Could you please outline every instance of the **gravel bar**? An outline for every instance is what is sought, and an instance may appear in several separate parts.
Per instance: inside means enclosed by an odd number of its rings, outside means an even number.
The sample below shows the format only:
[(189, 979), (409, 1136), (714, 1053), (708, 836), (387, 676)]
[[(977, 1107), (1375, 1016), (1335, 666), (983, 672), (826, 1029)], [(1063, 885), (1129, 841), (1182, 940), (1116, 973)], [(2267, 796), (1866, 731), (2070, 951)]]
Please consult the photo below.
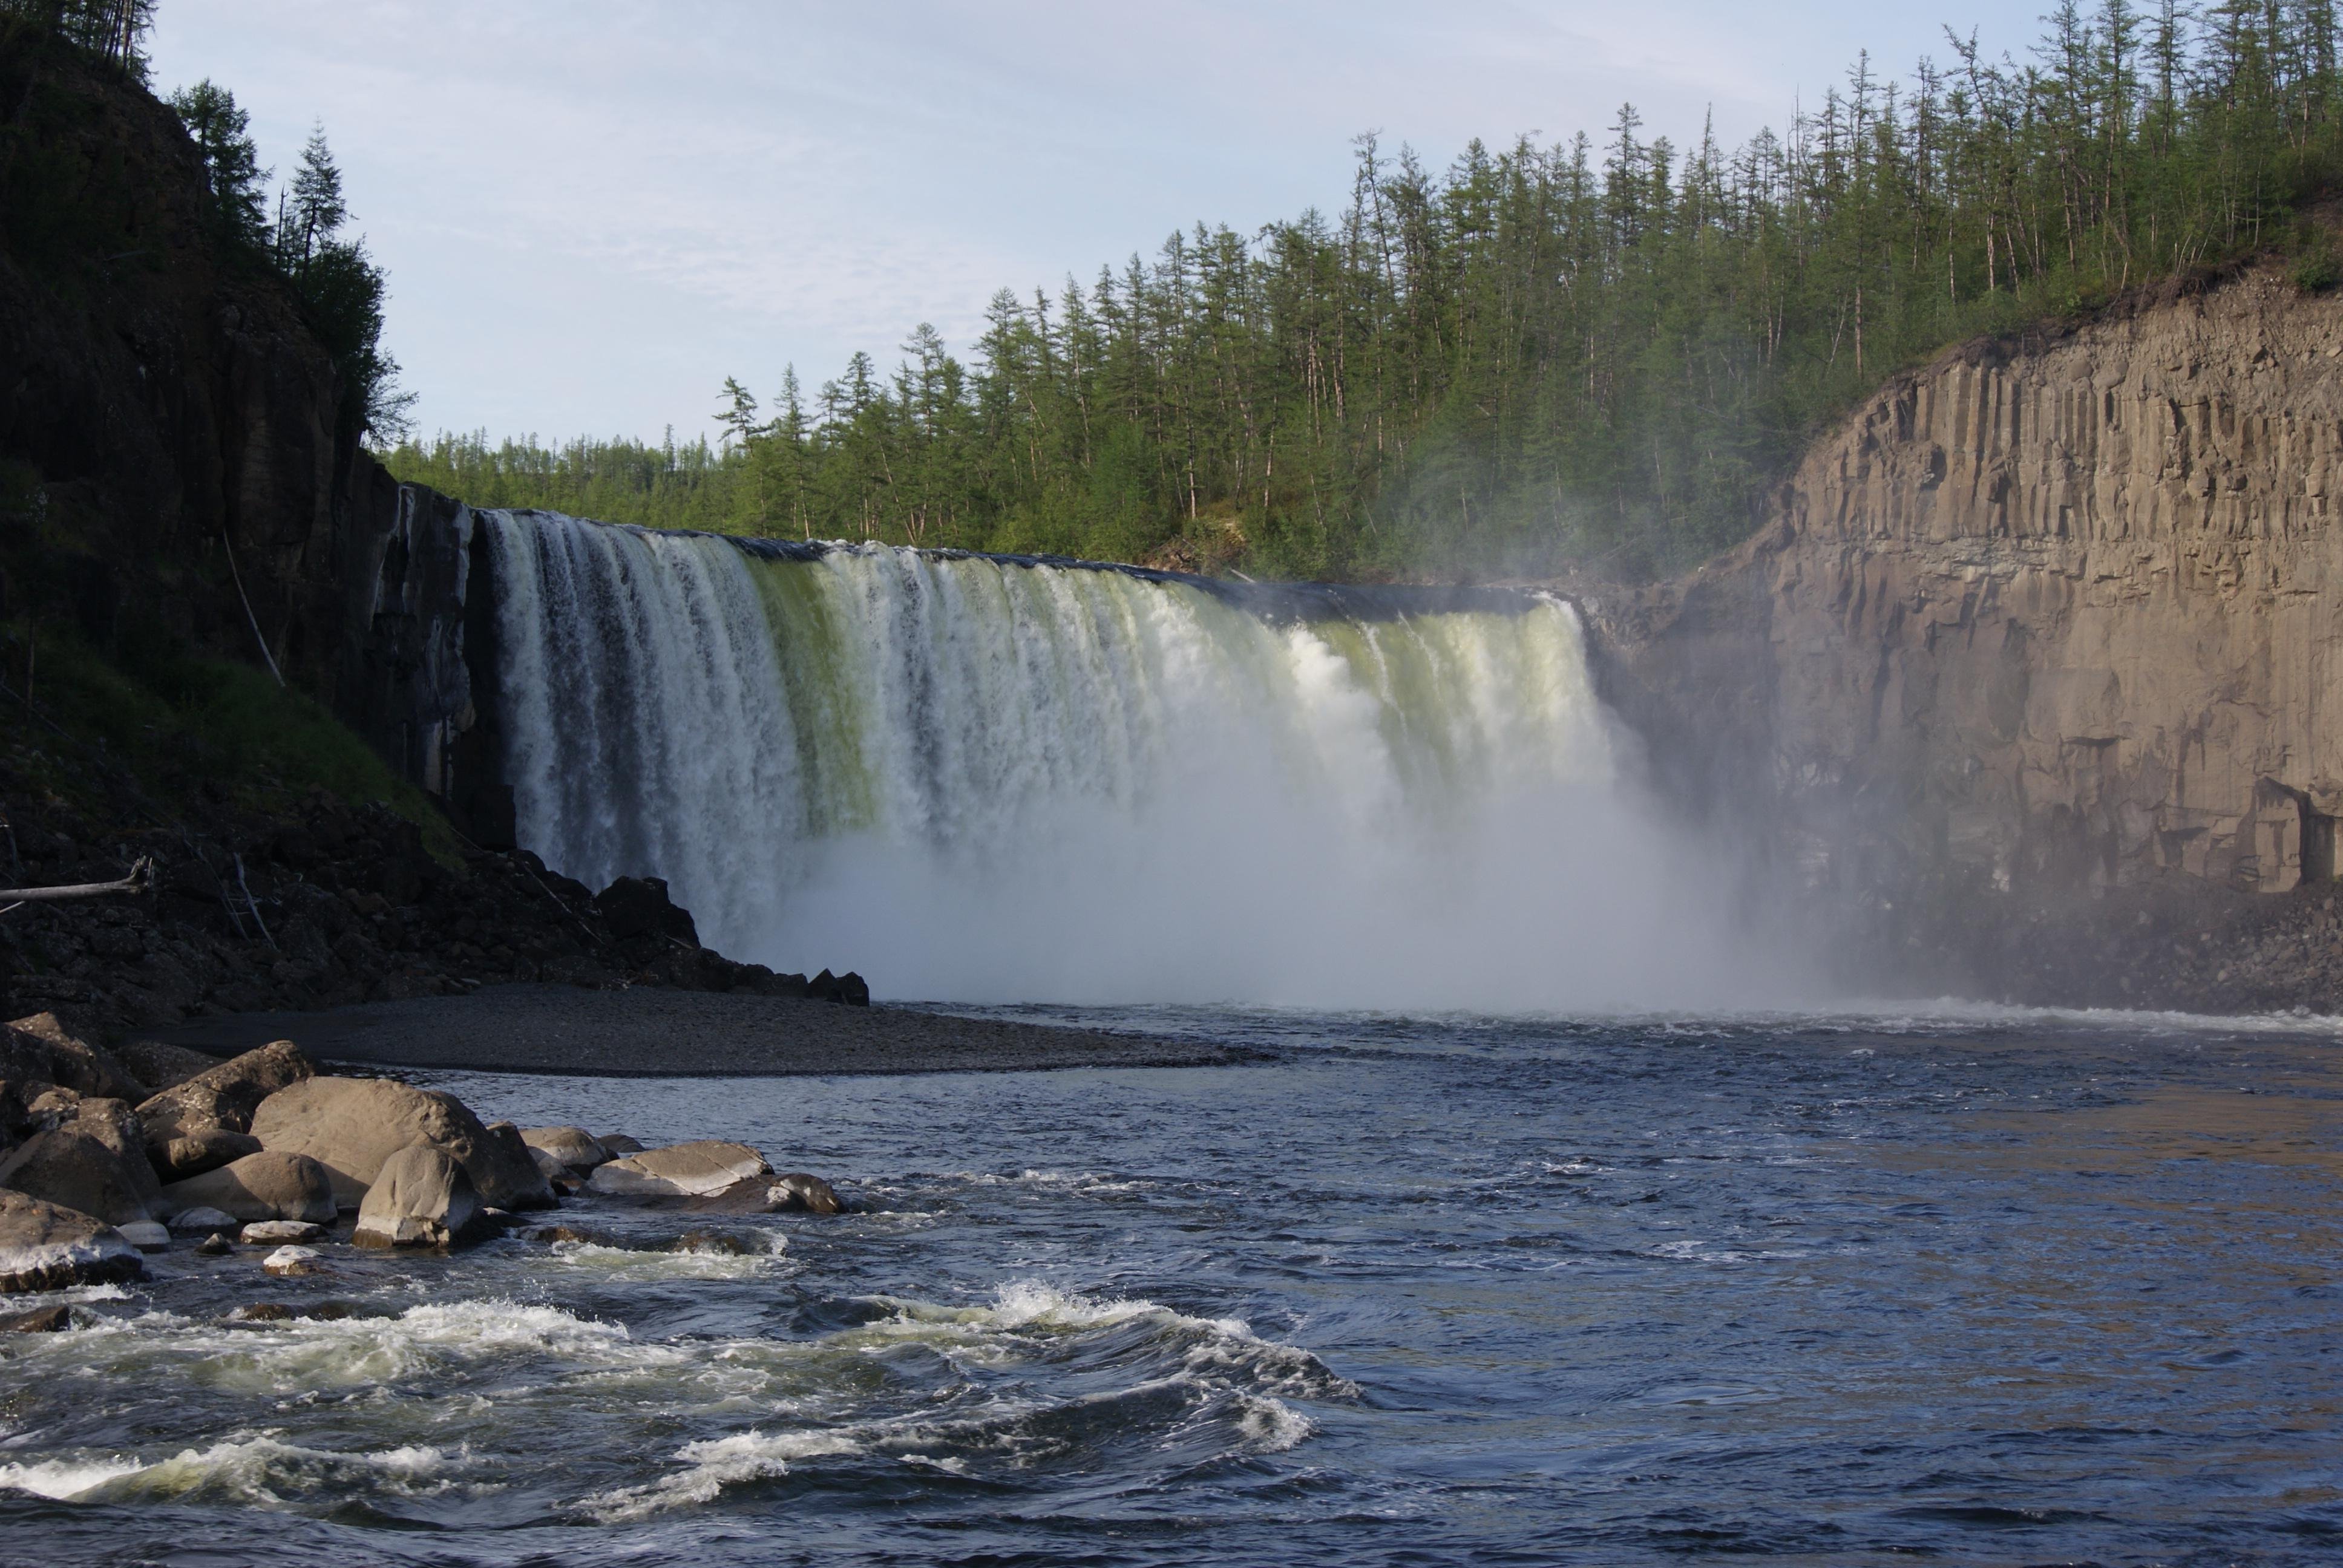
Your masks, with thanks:
[(286, 1038), (320, 1060), (373, 1066), (601, 1076), (776, 1076), (1221, 1065), (1251, 1060), (1245, 1051), (1209, 1044), (1001, 1020), (973, 1019), (890, 1006), (853, 1007), (814, 1000), (647, 988), (596, 991), (559, 985), (514, 984), (485, 987), (469, 994), (376, 1002), (320, 1011), (226, 1014), (156, 1031), (153, 1038), (226, 1055)]

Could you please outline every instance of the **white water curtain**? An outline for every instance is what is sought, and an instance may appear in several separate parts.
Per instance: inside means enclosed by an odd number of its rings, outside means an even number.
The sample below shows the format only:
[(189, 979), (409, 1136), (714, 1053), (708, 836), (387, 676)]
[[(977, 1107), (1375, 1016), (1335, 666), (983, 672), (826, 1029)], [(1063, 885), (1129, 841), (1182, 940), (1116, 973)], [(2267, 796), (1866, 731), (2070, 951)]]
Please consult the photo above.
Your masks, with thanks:
[(522, 841), (560, 871), (598, 888), (621, 873), (663, 875), (713, 947), (780, 969), (858, 968), (888, 997), (962, 1000), (1227, 1001), (1365, 1008), (1580, 1010), (1745, 1000), (1723, 919), (1691, 890), (1696, 872), (1622, 781), (1614, 735), (1593, 692), (1574, 613), (1557, 600), (1495, 609), (1275, 624), (1194, 587), (1108, 570), (938, 557), (879, 546), (836, 547), (815, 560), (763, 559), (722, 538), (607, 527), (542, 513), (484, 513), (495, 554), (509, 763)]

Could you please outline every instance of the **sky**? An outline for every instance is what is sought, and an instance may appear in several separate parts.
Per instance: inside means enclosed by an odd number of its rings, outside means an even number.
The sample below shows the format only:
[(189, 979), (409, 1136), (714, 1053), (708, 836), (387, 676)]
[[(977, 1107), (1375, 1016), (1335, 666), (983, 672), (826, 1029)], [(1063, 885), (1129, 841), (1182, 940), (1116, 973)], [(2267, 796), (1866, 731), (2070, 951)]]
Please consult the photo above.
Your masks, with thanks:
[(930, 322), (964, 355), (993, 293), (1091, 278), (1199, 221), (1244, 231), (1347, 200), (1354, 137), (1369, 130), (1443, 166), (1475, 136), (1493, 144), (1601, 133), (1631, 100), (1652, 135), (1694, 140), (1707, 115), (1729, 145), (1818, 99), (1862, 51), (1899, 76), (1924, 53), (1946, 57), (1941, 22), (1977, 30), (1988, 52), (2026, 50), (2047, 0), (1939, 0), (1944, 10), (1833, 0), (1750, 5), (1690, 0), (1155, 0), (1151, 4), (793, 4), (774, 0), (163, 0), (150, 53), (160, 93), (210, 76), (250, 112), (263, 162), (286, 177), (313, 125), (323, 124), (359, 226), (391, 280), (387, 344), (403, 367), (419, 428), (560, 437), (708, 432), (728, 375), (769, 397), (792, 362), (809, 393), (861, 348), (890, 367), (916, 324)]

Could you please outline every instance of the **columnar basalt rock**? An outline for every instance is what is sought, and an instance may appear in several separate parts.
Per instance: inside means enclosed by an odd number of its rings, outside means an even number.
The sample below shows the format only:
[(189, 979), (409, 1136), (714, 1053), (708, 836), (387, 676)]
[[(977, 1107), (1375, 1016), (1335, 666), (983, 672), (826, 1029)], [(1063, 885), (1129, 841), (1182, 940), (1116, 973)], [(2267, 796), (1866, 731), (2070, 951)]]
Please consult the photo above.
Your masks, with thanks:
[(2268, 268), (2135, 302), (2058, 336), (1970, 347), (1895, 380), (1810, 454), (1778, 493), (1756, 538), (1674, 584), (1584, 597), (1606, 694), (1646, 739), (1655, 778), (1720, 822), (1764, 829), (1807, 886), (1892, 900), (1898, 890), (2053, 890), (2133, 884), (2167, 873), (2271, 892), (2335, 876), (2334, 819), (2343, 813), (2343, 731), (2326, 726), (2326, 699), (2343, 668), (2343, 602), (2334, 508), (2343, 491), (2343, 298), (2307, 296)]

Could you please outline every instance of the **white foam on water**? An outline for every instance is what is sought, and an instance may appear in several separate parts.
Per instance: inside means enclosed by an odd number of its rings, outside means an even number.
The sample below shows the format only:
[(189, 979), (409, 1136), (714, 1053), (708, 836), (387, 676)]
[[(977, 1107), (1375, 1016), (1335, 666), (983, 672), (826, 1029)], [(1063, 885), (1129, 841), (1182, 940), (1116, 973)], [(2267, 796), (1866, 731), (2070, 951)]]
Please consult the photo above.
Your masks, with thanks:
[(405, 1445), (375, 1452), (342, 1452), (307, 1447), (287, 1442), (272, 1433), (255, 1433), (144, 1462), (123, 1455), (59, 1460), (0, 1466), (0, 1485), (62, 1501), (107, 1503), (165, 1499), (198, 1492), (222, 1493), (228, 1500), (250, 1503), (277, 1503), (288, 1495), (360, 1487), (411, 1496), (440, 1495), (456, 1483), (443, 1476), (452, 1456), (436, 1446)]
[(69, 1501), (119, 1477), (136, 1473), (144, 1467), (135, 1460), (116, 1457), (101, 1459), (42, 1461), (30, 1463), (0, 1464), (0, 1487), (55, 1500)]
[(185, 1375), (205, 1387), (280, 1397), (325, 1390), (367, 1388), (474, 1362), (520, 1355), (548, 1354), (598, 1364), (676, 1359), (672, 1348), (633, 1343), (624, 1325), (578, 1318), (556, 1307), (498, 1300), (460, 1300), (415, 1306), (394, 1317), (354, 1316), (337, 1320), (297, 1319), (225, 1325), (157, 1311), (126, 1319), (99, 1319), (72, 1335), (42, 1336), (21, 1353), (63, 1373), (131, 1378)]
[(786, 1432), (750, 1431), (685, 1444), (672, 1457), (683, 1468), (649, 1483), (611, 1489), (580, 1501), (578, 1513), (603, 1523), (632, 1523), (670, 1509), (711, 1503), (729, 1488), (786, 1476), (796, 1462), (820, 1455), (875, 1455), (918, 1467), (964, 1473), (974, 1456), (1008, 1463), (1061, 1441), (1045, 1434), (1060, 1416), (1161, 1422), (1181, 1430), (1222, 1422), (1239, 1452), (1282, 1452), (1309, 1438), (1315, 1424), (1278, 1395), (1323, 1399), (1355, 1399), (1358, 1391), (1298, 1348), (1261, 1341), (1241, 1319), (1200, 1319), (1145, 1300), (1092, 1297), (1026, 1279), (1002, 1284), (991, 1304), (954, 1306), (898, 1298), (878, 1298), (890, 1315), (817, 1341), (818, 1348), (878, 1351), (893, 1342), (918, 1342), (1001, 1367), (1029, 1360), (1050, 1342), (1141, 1322), (1155, 1326), (1176, 1370), (1113, 1390), (1059, 1401), (1021, 1392), (1001, 1394), (944, 1420), (912, 1414)]
[(689, 1468), (642, 1486), (612, 1489), (580, 1501), (577, 1511), (596, 1522), (609, 1524), (637, 1522), (668, 1510), (713, 1503), (727, 1488), (788, 1475), (791, 1462), (815, 1456), (860, 1452), (863, 1445), (852, 1437), (823, 1432), (772, 1434), (753, 1432), (685, 1444), (674, 1457)]
[(548, 1254), (555, 1263), (618, 1279), (666, 1279), (750, 1280), (770, 1275), (785, 1257), (787, 1238), (777, 1231), (761, 1239), (765, 1251), (736, 1253), (713, 1246), (677, 1250), (630, 1249), (593, 1242), (563, 1241), (554, 1243)]
[(1315, 1423), (1278, 1399), (1242, 1394), (1237, 1396), (1240, 1412), (1238, 1425), (1256, 1452), (1283, 1452), (1296, 1446), (1314, 1432)]
[(995, 1307), (977, 1310), (1001, 1328), (1089, 1328), (1151, 1315), (1182, 1328), (1202, 1331), (1258, 1343), (1249, 1325), (1240, 1319), (1197, 1319), (1144, 1299), (1099, 1298), (1065, 1292), (1036, 1280), (1021, 1280), (998, 1286)]

